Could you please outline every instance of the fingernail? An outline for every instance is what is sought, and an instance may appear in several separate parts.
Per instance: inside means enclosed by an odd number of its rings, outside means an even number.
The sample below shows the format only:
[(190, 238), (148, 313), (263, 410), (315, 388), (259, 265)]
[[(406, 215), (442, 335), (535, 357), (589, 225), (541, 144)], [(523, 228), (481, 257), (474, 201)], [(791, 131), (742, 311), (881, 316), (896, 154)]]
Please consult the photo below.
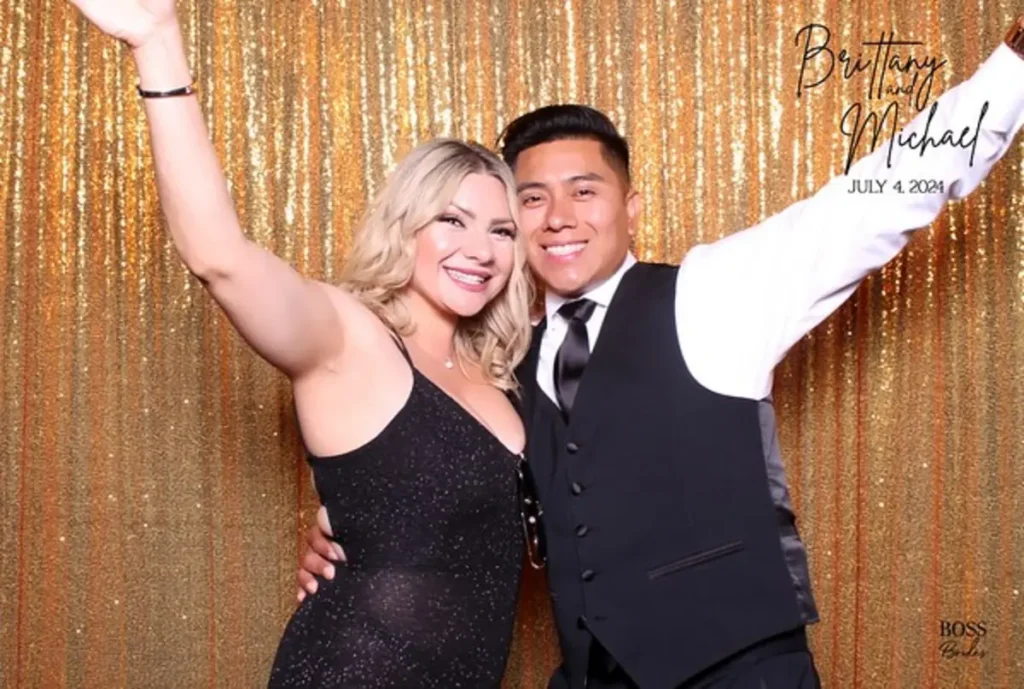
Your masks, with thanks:
[(297, 598), (298, 598), (298, 602), (300, 603), (304, 600), (305, 596), (306, 596), (305, 591), (299, 591)]
[(318, 587), (318, 583), (315, 579), (306, 586), (308, 592), (312, 594), (316, 593)]
[(341, 547), (335, 544), (333, 548), (336, 555), (336, 559), (341, 561), (345, 561), (345, 556), (344, 552)]
[(324, 577), (329, 580), (333, 580), (335, 573), (335, 569), (333, 565), (327, 565), (324, 570)]

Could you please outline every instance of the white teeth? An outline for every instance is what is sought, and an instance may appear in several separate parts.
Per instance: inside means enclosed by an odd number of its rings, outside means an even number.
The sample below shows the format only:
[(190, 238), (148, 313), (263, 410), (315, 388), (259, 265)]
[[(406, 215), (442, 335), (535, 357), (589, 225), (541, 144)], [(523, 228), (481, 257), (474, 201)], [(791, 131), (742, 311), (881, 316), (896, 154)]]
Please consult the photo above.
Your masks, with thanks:
[(558, 256), (566, 256), (577, 252), (583, 249), (586, 244), (583, 242), (573, 243), (564, 245), (552, 246), (547, 247), (546, 251)]
[(483, 276), (465, 273), (452, 269), (448, 268), (447, 271), (452, 278), (458, 281), (470, 284), (477, 285), (481, 284), (486, 280)]

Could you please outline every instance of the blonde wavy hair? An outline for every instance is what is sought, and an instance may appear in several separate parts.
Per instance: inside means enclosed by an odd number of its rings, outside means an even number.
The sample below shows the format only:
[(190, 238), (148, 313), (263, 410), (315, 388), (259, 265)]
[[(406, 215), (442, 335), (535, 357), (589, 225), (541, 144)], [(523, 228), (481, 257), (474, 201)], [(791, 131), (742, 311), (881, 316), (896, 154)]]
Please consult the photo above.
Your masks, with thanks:
[[(353, 246), (341, 274), (341, 286), (357, 297), (391, 329), (404, 336), (414, 333), (415, 325), (399, 298), (412, 280), (416, 252), (415, 240), (417, 233), (445, 211), (465, 177), (474, 173), (491, 175), (505, 186), (513, 219), (519, 227), (518, 203), (513, 176), (507, 165), (494, 154), (479, 144), (441, 137), (423, 144), (409, 153), (391, 174), (384, 188), (370, 205), (356, 233)], [(526, 268), (526, 252), (521, 232), (517, 232), (512, 273), (506, 286), (476, 316), (460, 319), (456, 329), (455, 352), (461, 367), (468, 363), (479, 366), (488, 382), (503, 390), (516, 390), (514, 370), (528, 350), (531, 334), (529, 308), (533, 298), (533, 284)]]

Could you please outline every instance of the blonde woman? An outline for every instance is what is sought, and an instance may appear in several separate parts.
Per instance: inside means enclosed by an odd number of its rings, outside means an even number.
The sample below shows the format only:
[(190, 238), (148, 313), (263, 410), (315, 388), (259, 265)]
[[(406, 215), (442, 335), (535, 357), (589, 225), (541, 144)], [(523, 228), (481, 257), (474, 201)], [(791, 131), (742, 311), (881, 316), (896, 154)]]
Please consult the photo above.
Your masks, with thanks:
[(454, 140), (438, 140), (417, 148), (401, 163), (366, 215), (339, 287), (309, 280), (244, 236), (195, 98), (173, 0), (78, 0), (73, 3), (99, 28), (130, 45), (138, 69), (162, 204), (176, 248), (249, 345), (291, 380), (301, 430), (320, 496), (332, 523), (343, 524), (348, 566), (301, 604), (284, 633), (269, 682), (273, 687), (498, 687), (510, 642), (523, 549), (516, 492), (517, 466), (525, 440), (523, 425), (506, 394), (514, 389), (513, 370), (529, 346), (529, 288), (522, 242), (517, 239), (515, 186), (507, 166), (483, 148)]

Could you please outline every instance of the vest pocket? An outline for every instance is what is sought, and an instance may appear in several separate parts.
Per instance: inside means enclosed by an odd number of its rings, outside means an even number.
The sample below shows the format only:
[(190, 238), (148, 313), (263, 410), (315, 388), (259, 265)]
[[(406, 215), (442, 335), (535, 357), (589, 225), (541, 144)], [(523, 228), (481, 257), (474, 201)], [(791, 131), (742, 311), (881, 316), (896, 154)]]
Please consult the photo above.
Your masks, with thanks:
[(649, 579), (653, 580), (679, 571), (738, 552), (744, 548), (744, 541), (735, 541), (688, 556), (682, 559), (659, 566), (648, 571)]

